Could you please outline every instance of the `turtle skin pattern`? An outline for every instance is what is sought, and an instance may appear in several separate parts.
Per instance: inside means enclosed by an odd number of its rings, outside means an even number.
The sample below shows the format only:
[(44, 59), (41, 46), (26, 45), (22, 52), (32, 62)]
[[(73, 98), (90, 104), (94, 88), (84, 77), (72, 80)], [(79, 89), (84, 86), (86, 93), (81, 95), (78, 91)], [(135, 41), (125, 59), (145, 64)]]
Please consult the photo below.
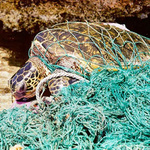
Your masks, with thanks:
[(22, 68), (17, 71), (12, 77), (9, 82), (11, 89), (12, 93), (16, 100), (20, 100), (21, 98), (25, 98), (24, 101), (28, 100), (27, 99), (32, 97), (35, 96), (35, 87), (37, 86), (41, 79), (42, 79), (48, 75), (47, 73), (46, 75), (46, 68), (42, 61), (35, 57), (32, 57), (34, 58), (28, 60)]
[[(149, 59), (150, 53), (150, 40), (133, 32), (118, 28), (117, 26), (101, 23), (90, 23), (92, 24), (78, 22), (74, 23), (69, 22), (55, 25), (52, 29), (48, 29), (41, 32), (36, 35), (32, 43), (29, 53), (29, 59), (23, 68), (20, 69), (10, 80), (10, 86), (13, 94), (17, 101), (23, 98), (26, 99), (34, 96), (36, 87), (40, 80), (44, 78), (48, 75), (56, 72), (56, 70), (62, 70), (69, 71), (66, 69), (70, 69), (83, 75), (89, 75), (94, 69), (98, 68), (102, 68), (105, 66), (117, 66), (123, 68), (127, 68), (131, 65), (135, 65), (145, 60)], [(73, 78), (67, 77), (58, 77), (60, 78), (55, 78), (49, 81), (48, 85), (50, 93), (54, 95), (63, 87), (74, 83), (78, 80)], [(48, 64), (60, 66), (62, 67), (56, 68), (52, 71), (47, 68)]]

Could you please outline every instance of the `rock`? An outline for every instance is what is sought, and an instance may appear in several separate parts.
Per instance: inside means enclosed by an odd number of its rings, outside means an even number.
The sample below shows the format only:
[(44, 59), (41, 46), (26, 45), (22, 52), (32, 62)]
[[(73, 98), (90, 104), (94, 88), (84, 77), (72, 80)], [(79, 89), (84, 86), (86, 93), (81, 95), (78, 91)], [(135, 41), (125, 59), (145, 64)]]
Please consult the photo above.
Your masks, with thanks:
[(73, 21), (84, 21), (86, 20), (91, 22), (100, 21), (111, 22), (115, 21), (116, 18), (121, 17), (139, 17), (142, 19), (146, 17), (150, 14), (150, 1), (148, 0), (92, 0), (94, 1), (88, 0), (65, 0), (61, 1), (61, 0), (56, 1), (52, 0), (3, 0), (0, 4), (0, 19), (3, 24), (3, 27), (6, 31), (6, 29), (10, 29), (13, 31), (21, 31), (25, 30), (32, 33), (37, 32), (46, 28), (48, 28), (54, 24), (61, 22), (68, 21), (66, 20)]

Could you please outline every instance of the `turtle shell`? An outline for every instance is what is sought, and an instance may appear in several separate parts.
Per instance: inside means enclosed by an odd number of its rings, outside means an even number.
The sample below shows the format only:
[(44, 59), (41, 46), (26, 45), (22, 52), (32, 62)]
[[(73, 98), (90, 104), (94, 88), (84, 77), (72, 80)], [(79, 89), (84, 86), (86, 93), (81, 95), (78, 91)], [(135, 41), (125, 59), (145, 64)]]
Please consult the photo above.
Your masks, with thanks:
[[(43, 59), (47, 61), (47, 63), (53, 64), (57, 64), (61, 60), (69, 58), (74, 59), (75, 63), (76, 61), (80, 67), (90, 72), (94, 69), (99, 67), (110, 66), (118, 66), (122, 68), (134, 65), (140, 64), (144, 61), (149, 59), (150, 53), (150, 39), (147, 38), (136, 33), (130, 31), (126, 29), (122, 29), (111, 24), (103, 23), (93, 23), (71, 22), (66, 23), (58, 24), (54, 26), (50, 29), (45, 30), (37, 34), (33, 42), (31, 47), (29, 56), (39, 56)], [(66, 62), (65, 67), (68, 67)]]

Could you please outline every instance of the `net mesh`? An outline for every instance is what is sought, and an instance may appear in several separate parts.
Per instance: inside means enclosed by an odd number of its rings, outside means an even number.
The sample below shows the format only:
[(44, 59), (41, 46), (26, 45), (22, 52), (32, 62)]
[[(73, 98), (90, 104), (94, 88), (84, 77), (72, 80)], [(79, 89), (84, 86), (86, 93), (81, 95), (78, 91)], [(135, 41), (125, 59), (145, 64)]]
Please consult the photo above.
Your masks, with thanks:
[[(56, 29), (47, 30), (42, 32), (37, 35), (29, 52), (31, 58), (33, 56), (39, 57), (52, 72), (57, 68), (63, 68), (64, 70), (78, 74), (87, 78), (90, 82), (82, 81), (64, 88), (61, 91), (56, 97), (60, 99), (54, 103), (48, 104), (42, 103), (36, 113), (30, 109), (23, 107), (0, 111), (0, 145), (1, 149), (8, 149), (16, 144), (21, 144), (26, 149), (96, 149), (124, 149), (122, 150), (139, 149), (148, 150), (150, 147), (150, 107), (150, 63), (148, 58), (150, 49), (149, 47), (150, 39), (142, 36), (135, 33), (108, 26), (94, 24), (82, 23), (80, 24), (80, 28), (77, 26), (73, 26), (74, 23), (67, 23), (66, 25), (60, 24), (53, 27)], [(79, 72), (66, 66), (60, 65), (60, 60), (67, 57), (80, 61), (81, 72)], [(56, 58), (52, 59), (48, 56), (51, 54), (51, 49), (59, 50), (55, 53)], [(46, 48), (46, 52), (41, 50), (41, 45), (37, 45), (39, 40)], [(67, 52), (72, 46), (74, 55)], [(86, 54), (86, 46), (93, 51)], [(83, 39), (81, 39), (83, 35), (87, 36)], [(59, 32), (65, 33), (63, 34), (59, 34)], [(94, 49), (99, 51), (94, 52)], [(93, 54), (97, 52), (99, 54)], [(126, 50), (127, 54), (124, 52)], [(59, 53), (63, 51), (64, 53)]]
[[(62, 68), (64, 70), (75, 73), (88, 78), (90, 72), (97, 68), (111, 68), (116, 71), (118, 67), (126, 69), (131, 67), (135, 67), (137, 65), (143, 65), (143, 61), (148, 60), (149, 62), (150, 50), (150, 40), (143, 36), (137, 34), (133, 32), (129, 32), (108, 24), (98, 24), (90, 23), (92, 24), (87, 23), (75, 22), (77, 23), (71, 22), (67, 22), (69, 23), (64, 23), (53, 26), (53, 29), (48, 29), (39, 33), (35, 38), (29, 51), (29, 57), (38, 56), (52, 72), (56, 69)], [(79, 69), (74, 68), (72, 69), (73, 65), (69, 66), (68, 62), (71, 63), (70, 60), (76, 63), (79, 67)]]

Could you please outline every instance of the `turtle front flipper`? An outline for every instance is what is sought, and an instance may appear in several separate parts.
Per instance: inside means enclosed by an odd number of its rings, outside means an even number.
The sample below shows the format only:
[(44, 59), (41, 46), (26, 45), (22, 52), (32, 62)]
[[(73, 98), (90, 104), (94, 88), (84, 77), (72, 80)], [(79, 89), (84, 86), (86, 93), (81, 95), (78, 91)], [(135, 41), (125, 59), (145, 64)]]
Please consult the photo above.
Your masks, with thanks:
[[(56, 77), (49, 79), (51, 80), (48, 80), (48, 84), (46, 80), (43, 82), (46, 78), (42, 80), (41, 81), (37, 87), (36, 91), (38, 91), (38, 98), (36, 93), (36, 101), (31, 102), (29, 106), (27, 106), (27, 108), (31, 108), (29, 109), (37, 113), (41, 111), (40, 110), (39, 108), (43, 108), (41, 110), (45, 107), (45, 103), (47, 107), (47, 105), (51, 105), (51, 103), (61, 100), (61, 95), (56, 95), (63, 89), (61, 88), (66, 87), (72, 84), (78, 83), (79, 79), (71, 77), (65, 76), (58, 76), (60, 77)], [(55, 75), (55, 73), (54, 73), (49, 76), (51, 76)], [(45, 87), (41, 84), (42, 83), (46, 85), (45, 86)], [(48, 89), (46, 89), (44, 88), (48, 86)], [(49, 91), (48, 93), (46, 92)], [(46, 84), (44, 83), (47, 83), (47, 84)]]
[(48, 87), (51, 94), (51, 95), (55, 95), (58, 94), (59, 91), (64, 87), (66, 87), (72, 84), (78, 82), (76, 81), (80, 81), (78, 79), (70, 77), (64, 76), (60, 77), (59, 77), (51, 79), (48, 83)]
[[(86, 80), (86, 79), (76, 74), (75, 74), (68, 72), (65, 71), (60, 69), (56, 69), (54, 72), (42, 80), (41, 80), (36, 89), (36, 101), (37, 99), (38, 103), (41, 103), (43, 101), (50, 103), (56, 100), (60, 99), (60, 94), (58, 97), (59, 92), (61, 91), (63, 87), (66, 87), (72, 84), (78, 83), (78, 82), (82, 80)], [(49, 95), (48, 93), (46, 94), (45, 91), (45, 89), (43, 89), (43, 92), (41, 86), (42, 88), (44, 84), (48, 86)], [(48, 95), (46, 97), (45, 94)], [(46, 83), (48, 84), (45, 84)]]

